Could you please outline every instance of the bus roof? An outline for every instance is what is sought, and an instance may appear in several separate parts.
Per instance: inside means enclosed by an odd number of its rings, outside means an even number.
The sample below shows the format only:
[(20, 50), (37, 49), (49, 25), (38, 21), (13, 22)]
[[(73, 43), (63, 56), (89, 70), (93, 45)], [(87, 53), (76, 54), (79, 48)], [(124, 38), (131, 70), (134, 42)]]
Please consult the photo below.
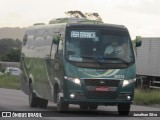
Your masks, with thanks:
[(28, 28), (31, 29), (41, 29), (45, 28), (60, 27), (76, 27), (80, 26), (83, 27), (97, 27), (95, 28), (100, 27), (98, 28), (102, 27), (101, 28), (105, 27), (106, 29), (106, 27), (112, 29), (117, 29), (126, 30), (126, 27), (122, 25), (108, 24), (101, 22), (102, 21), (91, 20), (83, 18), (56, 18), (58, 19), (54, 19), (49, 22), (50, 23), (46, 25), (44, 24), (35, 24), (32, 26)]
[(106, 27), (104, 28), (114, 29), (118, 29), (125, 30), (128, 28), (124, 27), (126, 26), (113, 24), (99, 23), (91, 23), (93, 24), (89, 23), (57, 23), (59, 24), (54, 24), (42, 25), (32, 26), (27, 29), (38, 29), (45, 28), (60, 27), (74, 27), (72, 28), (80, 26), (83, 27), (90, 27), (101, 28)]

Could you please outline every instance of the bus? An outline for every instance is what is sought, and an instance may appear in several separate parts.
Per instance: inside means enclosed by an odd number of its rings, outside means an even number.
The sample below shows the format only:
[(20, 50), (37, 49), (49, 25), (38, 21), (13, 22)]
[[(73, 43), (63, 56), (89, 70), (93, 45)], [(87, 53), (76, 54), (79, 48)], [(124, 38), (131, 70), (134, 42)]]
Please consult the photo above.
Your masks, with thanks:
[[(107, 24), (105, 23), (79, 18), (62, 18), (60, 19), (55, 19), (46, 25), (42, 24), (36, 24), (28, 28), (25, 33), (23, 40), (23, 43), (21, 55), (21, 67), (22, 71), (21, 82), (22, 90), (29, 95), (29, 103), (30, 107), (35, 107), (46, 108), (48, 104), (48, 101), (53, 101), (57, 106), (57, 111), (63, 112), (69, 110), (69, 104), (74, 104), (79, 105), (81, 110), (96, 110), (98, 106), (105, 105), (103, 106), (113, 105), (117, 106), (119, 114), (124, 115), (129, 115), (130, 107), (133, 102), (134, 94), (134, 83), (136, 76), (135, 58), (131, 39), (128, 31), (126, 27), (122, 25)], [(140, 42), (136, 41), (136, 47), (140, 46)]]

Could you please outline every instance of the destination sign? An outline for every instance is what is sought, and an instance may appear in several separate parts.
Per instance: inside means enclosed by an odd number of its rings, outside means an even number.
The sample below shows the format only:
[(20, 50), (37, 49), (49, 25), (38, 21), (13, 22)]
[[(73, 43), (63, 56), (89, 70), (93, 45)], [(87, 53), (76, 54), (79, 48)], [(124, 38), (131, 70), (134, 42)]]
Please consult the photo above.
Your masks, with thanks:
[(96, 38), (96, 32), (87, 32), (75, 31), (71, 31), (71, 37), (74, 38)]

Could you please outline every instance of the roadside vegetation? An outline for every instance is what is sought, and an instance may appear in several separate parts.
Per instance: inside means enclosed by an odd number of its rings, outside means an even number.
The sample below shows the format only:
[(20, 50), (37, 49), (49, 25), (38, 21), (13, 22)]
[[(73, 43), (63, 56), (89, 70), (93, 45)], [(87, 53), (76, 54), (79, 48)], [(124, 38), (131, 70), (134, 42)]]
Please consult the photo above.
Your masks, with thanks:
[(4, 74), (5, 75), (0, 75), (0, 88), (14, 89), (18, 89), (17, 90), (21, 89), (20, 82), (20, 77), (8, 75)]
[(134, 100), (134, 104), (141, 105), (149, 105), (156, 104), (160, 104), (160, 90), (151, 89), (151, 90), (136, 89), (135, 92)]
[(3, 38), (5, 39), (0, 39), (0, 61), (11, 62), (19, 62), (20, 60), (20, 52), (22, 44), (22, 42), (20, 40), (16, 39), (16, 40), (8, 38)]

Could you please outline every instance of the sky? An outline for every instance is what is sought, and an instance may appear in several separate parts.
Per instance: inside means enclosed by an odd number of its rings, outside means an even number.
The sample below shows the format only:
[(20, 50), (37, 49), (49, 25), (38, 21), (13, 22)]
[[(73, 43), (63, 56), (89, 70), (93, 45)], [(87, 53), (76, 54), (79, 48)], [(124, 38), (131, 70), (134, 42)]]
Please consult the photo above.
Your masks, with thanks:
[(107, 23), (125, 25), (128, 29), (133, 40), (135, 36), (152, 37), (160, 37), (160, 0), (0, 0), (0, 27), (27, 27), (32, 25), (35, 23), (42, 23), (42, 22), (47, 24), (51, 19), (61, 17), (66, 17), (65, 13), (66, 11), (75, 10), (79, 10), (83, 12), (97, 12), (102, 18), (105, 23)]

